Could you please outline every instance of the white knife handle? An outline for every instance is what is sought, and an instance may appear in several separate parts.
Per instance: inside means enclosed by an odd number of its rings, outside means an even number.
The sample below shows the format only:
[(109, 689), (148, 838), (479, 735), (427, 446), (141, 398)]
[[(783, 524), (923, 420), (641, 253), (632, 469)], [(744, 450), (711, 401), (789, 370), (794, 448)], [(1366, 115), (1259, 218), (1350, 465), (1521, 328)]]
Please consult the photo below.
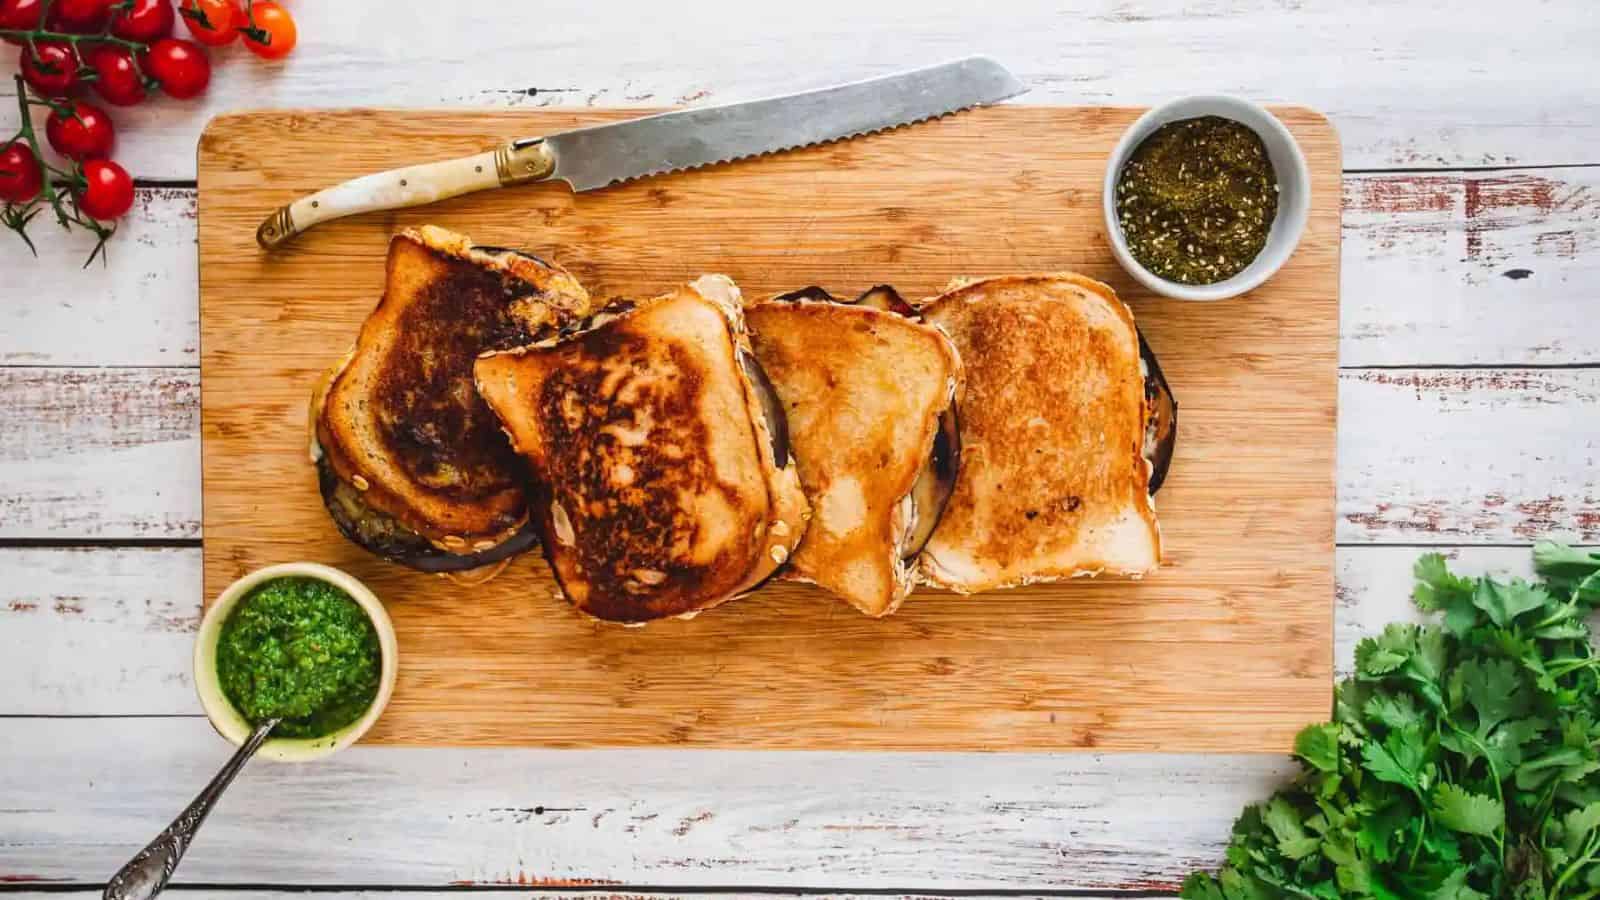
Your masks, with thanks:
[(482, 190), (548, 178), (554, 167), (554, 157), (542, 141), (518, 141), (472, 156), (406, 167), (357, 178), (309, 195), (277, 210), (262, 223), (257, 232), (257, 241), (263, 248), (272, 249), (320, 223), (356, 214), (422, 205)]

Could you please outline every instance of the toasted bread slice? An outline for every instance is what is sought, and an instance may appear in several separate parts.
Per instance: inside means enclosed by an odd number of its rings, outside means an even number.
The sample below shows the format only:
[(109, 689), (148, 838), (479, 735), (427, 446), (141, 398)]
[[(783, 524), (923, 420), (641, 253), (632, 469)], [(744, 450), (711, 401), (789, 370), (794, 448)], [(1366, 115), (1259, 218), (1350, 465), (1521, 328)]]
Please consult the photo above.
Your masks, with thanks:
[(1073, 274), (989, 278), (967, 283), (921, 306), (925, 320), (949, 333), (966, 365), (965, 389), (958, 405), (963, 441), (963, 464), (951, 500), (919, 561), (919, 576), (930, 583), (962, 592), (974, 592), (1102, 572), (1138, 576), (1154, 570), (1161, 560), (1160, 532), (1149, 495), (1150, 464), (1146, 456), (1146, 399), (1139, 338), (1131, 313), (1107, 285)]
[(788, 559), (803, 531), (808, 510), (787, 445), (782, 413), (749, 349), (735, 286), (725, 278), (710, 276), (653, 300), (603, 309), (587, 326), (559, 340), (483, 356), (475, 365), (477, 389), (497, 415), (544, 493), (535, 506), (547, 558), (565, 595), (579, 611), (599, 619), (631, 623), (697, 613), (748, 591)]
[(957, 448), (945, 444), (939, 467), (933, 462), (942, 421), (954, 403), (962, 368), (954, 346), (942, 332), (898, 314), (873, 307), (829, 302), (783, 301), (759, 304), (746, 309), (756, 356), (770, 377), (784, 408), (801, 482), (814, 513), (806, 534), (781, 577), (816, 583), (870, 616), (893, 613), (912, 588), (917, 535), (925, 540), (940, 513), (947, 491), (932, 502), (916, 496), (919, 479), (941, 477), (954, 484)]
[(533, 257), (496, 248), (477, 248), (464, 236), (427, 226), (398, 233), (390, 242), (384, 296), (362, 326), (356, 345), (326, 376), (313, 397), (314, 454), (321, 469), (325, 501), (345, 535), (382, 555), (427, 570), (442, 571), (490, 563), (485, 554), (515, 536), (528, 519), (523, 467), (501, 432), (496, 419), (472, 388), (472, 363), (483, 350), (531, 342), (581, 318), (589, 311), (589, 297), (566, 271)]

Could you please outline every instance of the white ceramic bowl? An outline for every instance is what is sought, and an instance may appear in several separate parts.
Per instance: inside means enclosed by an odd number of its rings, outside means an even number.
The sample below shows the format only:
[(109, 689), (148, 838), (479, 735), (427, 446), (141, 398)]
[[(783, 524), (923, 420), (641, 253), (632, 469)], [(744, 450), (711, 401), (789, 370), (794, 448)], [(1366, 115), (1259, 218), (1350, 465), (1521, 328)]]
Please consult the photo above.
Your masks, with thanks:
[[(1114, 255), (1123, 268), (1143, 285), (1161, 295), (1183, 300), (1212, 301), (1233, 297), (1256, 288), (1275, 273), (1292, 254), (1304, 230), (1310, 203), (1310, 176), (1304, 156), (1289, 130), (1264, 107), (1246, 100), (1224, 96), (1203, 95), (1178, 99), (1154, 108), (1136, 120), (1124, 134), (1110, 156), (1103, 183), (1103, 208), (1108, 238)], [(1174, 121), (1212, 115), (1243, 123), (1261, 137), (1279, 182), (1278, 209), (1263, 250), (1246, 268), (1226, 280), (1206, 285), (1186, 285), (1156, 276), (1137, 262), (1128, 249), (1116, 212), (1116, 186), (1124, 163), (1144, 139), (1161, 126)]]
[(319, 579), (343, 590), (362, 607), (371, 620), (379, 640), (381, 656), (380, 683), (372, 704), (359, 719), (328, 735), (316, 738), (269, 738), (257, 755), (281, 761), (300, 762), (328, 756), (356, 742), (377, 720), (391, 697), (398, 669), (397, 643), (391, 619), (375, 594), (355, 578), (335, 568), (315, 563), (299, 562), (271, 566), (251, 572), (228, 586), (206, 612), (200, 625), (194, 652), (194, 678), (202, 705), (215, 730), (237, 746), (253, 732), (253, 727), (235, 708), (223, 692), (216, 674), (216, 649), (222, 627), (237, 604), (256, 587), (274, 578), (299, 576)]

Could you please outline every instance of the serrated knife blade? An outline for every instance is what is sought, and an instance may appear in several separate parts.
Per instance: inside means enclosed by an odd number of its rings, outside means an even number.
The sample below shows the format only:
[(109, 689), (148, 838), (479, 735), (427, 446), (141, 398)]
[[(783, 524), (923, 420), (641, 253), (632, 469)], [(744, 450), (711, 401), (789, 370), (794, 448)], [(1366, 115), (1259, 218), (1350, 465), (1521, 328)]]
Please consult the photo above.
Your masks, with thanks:
[(1018, 96), (1028, 89), (997, 62), (984, 56), (975, 57), (857, 82), (766, 99), (678, 111), (515, 141), (473, 156), (418, 165), (365, 176), (304, 197), (275, 211), (258, 228), (257, 239), (263, 248), (273, 248), (317, 224), (355, 214), (415, 206), (490, 188), (550, 180), (564, 181), (576, 192), (598, 189), (614, 183), (824, 143), (911, 124)]
[(1017, 96), (1028, 89), (993, 59), (979, 56), (902, 73), (774, 98), (670, 112), (634, 120), (574, 130), (540, 139), (555, 157), (551, 178), (567, 182), (577, 193), (604, 187), (613, 183), (828, 142), (910, 124)]

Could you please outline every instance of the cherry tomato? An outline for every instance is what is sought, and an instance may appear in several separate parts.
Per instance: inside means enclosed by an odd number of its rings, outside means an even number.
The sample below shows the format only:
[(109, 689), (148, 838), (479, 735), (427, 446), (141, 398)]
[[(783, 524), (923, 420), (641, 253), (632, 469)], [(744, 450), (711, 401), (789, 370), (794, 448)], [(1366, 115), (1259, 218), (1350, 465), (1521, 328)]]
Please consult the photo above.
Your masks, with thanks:
[(174, 38), (166, 38), (155, 42), (141, 60), (146, 70), (160, 85), (163, 91), (177, 99), (189, 99), (202, 93), (208, 84), (211, 70), (209, 60), (203, 48), (192, 42)]
[(113, 34), (128, 40), (149, 43), (170, 36), (174, 25), (175, 14), (170, 0), (132, 0), (131, 8), (116, 13), (112, 27)]
[(209, 46), (220, 46), (230, 43), (237, 37), (239, 28), (245, 17), (234, 0), (182, 0), (179, 10), (190, 33), (196, 41)]
[(77, 83), (78, 67), (74, 54), (67, 45), (55, 42), (39, 42), (37, 46), (37, 56), (24, 46), (21, 55), (21, 70), (26, 82), (41, 94), (52, 96), (64, 95)]
[[(43, 0), (0, 0), (0, 29), (13, 30), (32, 30), (40, 25), (44, 9)], [(16, 44), (22, 44), (21, 39), (6, 37), (6, 41)]]
[[(241, 32), (244, 44), (258, 56), (268, 59), (279, 59), (289, 54), (295, 47), (297, 40), (297, 29), (291, 14), (278, 3), (271, 0), (259, 0), (250, 7), (249, 16), (253, 18), (254, 29), (259, 30), (259, 36), (246, 24)], [(263, 35), (266, 40), (258, 40)]]
[(77, 195), (78, 206), (85, 213), (96, 220), (109, 220), (117, 218), (126, 213), (132, 205), (134, 193), (132, 179), (120, 165), (112, 161), (95, 159), (83, 164), (82, 169), (87, 184)]
[(110, 4), (115, 0), (55, 0), (52, 10), (51, 22), (59, 30), (75, 33), (92, 33), (100, 31), (104, 26), (108, 17)]
[(114, 129), (110, 118), (102, 109), (85, 102), (79, 101), (72, 104), (72, 116), (52, 111), (46, 120), (46, 135), (51, 146), (64, 157), (81, 162), (85, 160), (109, 156), (115, 141)]
[(14, 141), (0, 147), (0, 201), (15, 203), (26, 203), (38, 195), (42, 187), (42, 170), (30, 147), (22, 141)]
[(130, 51), (110, 45), (101, 45), (89, 49), (86, 60), (95, 72), (95, 80), (91, 83), (96, 92), (108, 103), (119, 106), (136, 105), (146, 97), (146, 89)]

